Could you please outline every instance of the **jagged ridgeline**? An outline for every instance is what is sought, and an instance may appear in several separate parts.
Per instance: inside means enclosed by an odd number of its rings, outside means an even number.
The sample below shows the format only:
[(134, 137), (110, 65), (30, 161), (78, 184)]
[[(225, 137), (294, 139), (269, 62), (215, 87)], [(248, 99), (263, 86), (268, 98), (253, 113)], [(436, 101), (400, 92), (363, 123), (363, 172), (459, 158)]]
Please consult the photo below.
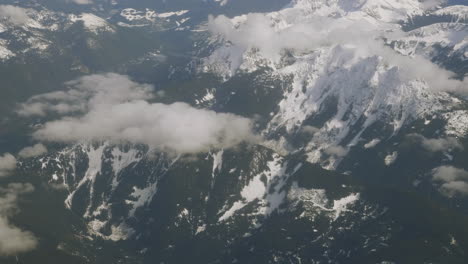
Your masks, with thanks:
[[(26, 253), (0, 245), (0, 263), (379, 263), (465, 263), (468, 256), (468, 164), (468, 106), (467, 101), (468, 43), (468, 5), (463, 1), (375, 0), (339, 0), (251, 1), (217, 0), (197, 1), (57, 0), (16, 2), (4, 0), (0, 6), (0, 177), (0, 198), (7, 206), (0, 206), (0, 224), (36, 238)], [(215, 116), (216, 129), (224, 117), (231, 120), (220, 133), (205, 132), (223, 143), (233, 130), (245, 137), (220, 147), (210, 143), (210, 148), (168, 149), (157, 138), (181, 135), (177, 118), (192, 116), (182, 110), (202, 115)], [(164, 128), (155, 125), (150, 137), (138, 134), (148, 128), (138, 120), (158, 121), (175, 111)], [(16, 170), (2, 168), (4, 160), (14, 160), (5, 152), (16, 154)], [(196, 125), (182, 129), (203, 138)], [(94, 117), (105, 116), (96, 126)], [(57, 123), (74, 129), (60, 130)]]
[[(74, 145), (53, 155), (25, 161), (20, 173), (37, 178), (46, 183), (40, 189), (56, 202), (43, 198), (30, 202), (29, 207), (43, 208), (46, 204), (50, 207), (36, 224), (47, 225), (46, 229), (60, 230), (60, 235), (44, 242), (41, 249), (59, 259), (62, 254), (76, 254), (77, 263), (86, 259), (91, 262), (109, 261), (110, 255), (129, 256), (129, 263), (159, 260), (179, 263), (195, 258), (201, 263), (218, 259), (225, 261), (258, 259), (262, 261), (273, 258), (287, 260), (295, 255), (303, 257), (314, 252), (328, 252), (318, 259), (338, 261), (369, 259), (380, 260), (380, 254), (368, 255), (368, 248), (394, 255), (400, 250), (387, 246), (402, 241), (402, 230), (409, 230), (417, 221), (426, 239), (444, 236), (431, 229), (435, 224), (450, 221), (451, 212), (433, 208), (430, 202), (420, 200), (417, 195), (379, 186), (366, 186), (350, 176), (327, 171), (318, 166), (305, 163), (298, 157), (283, 157), (262, 146), (244, 146), (236, 150), (228, 150), (190, 156), (171, 157), (163, 154), (150, 153), (145, 146), (115, 146), (107, 144)], [(446, 232), (467, 232), (462, 222), (454, 221), (452, 226), (446, 226)], [(57, 218), (69, 221), (72, 225), (61, 222), (49, 227)], [(412, 210), (416, 210), (423, 215), (408, 217)], [(413, 240), (417, 244), (419, 231), (415, 231)], [(437, 248), (439, 244), (433, 241), (428, 246)], [(295, 241), (305, 241), (298, 249)], [(52, 253), (56, 242), (60, 251)], [(60, 209), (64, 200), (68, 210)], [(364, 248), (355, 248), (356, 243), (362, 244)], [(444, 259), (451, 255), (436, 255)], [(428, 222), (426, 216), (433, 216)]]

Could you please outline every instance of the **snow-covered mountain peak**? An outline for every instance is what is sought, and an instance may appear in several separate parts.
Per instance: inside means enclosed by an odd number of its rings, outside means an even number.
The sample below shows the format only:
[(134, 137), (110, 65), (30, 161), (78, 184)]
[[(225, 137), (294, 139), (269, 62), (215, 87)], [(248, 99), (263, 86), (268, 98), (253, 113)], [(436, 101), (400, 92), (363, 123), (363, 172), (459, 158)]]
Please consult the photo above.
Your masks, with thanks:
[[(312, 122), (317, 128), (310, 142), (305, 148), (310, 162), (320, 162), (327, 159), (327, 168), (334, 168), (338, 161), (348, 153), (349, 148), (356, 146), (367, 129), (380, 122), (385, 124), (390, 133), (384, 132), (383, 137), (390, 137), (398, 133), (404, 125), (410, 122), (456, 106), (458, 101), (450, 96), (447, 91), (467, 95), (466, 82), (454, 79), (453, 74), (430, 61), (432, 53), (423, 51), (429, 47), (434, 50), (436, 44), (443, 44), (457, 54), (466, 48), (466, 28), (464, 24), (438, 23), (408, 32), (402, 31), (401, 20), (420, 14), (438, 6), (414, 0), (398, 1), (312, 1), (303, 0), (295, 2), (286, 8), (276, 12), (261, 14), (248, 14), (230, 19), (223, 16), (210, 19), (209, 30), (221, 39), (220, 46), (205, 60), (205, 70), (215, 72), (227, 78), (241, 72), (251, 73), (263, 68), (268, 68), (272, 77), (287, 80), (289, 88), (284, 91), (282, 99), (279, 103), (279, 111), (273, 115), (265, 134), (271, 135), (283, 128), (290, 135), (297, 133), (305, 124)], [(328, 116), (326, 120), (317, 121), (325, 112)], [(421, 52), (420, 41), (426, 43)], [(418, 43), (412, 44), (413, 39)]]
[(407, 19), (409, 16), (422, 14), (425, 10), (434, 8), (439, 1), (425, 1), (421, 2), (417, 0), (390, 0), (386, 1), (378, 0), (295, 0), (290, 7), (294, 8), (300, 8), (319, 15), (340, 16), (363, 17), (371, 18), (379, 21), (390, 22), (396, 22)]
[[(406, 81), (397, 67), (390, 67), (386, 65), (381, 57), (376, 56), (365, 59), (354, 61), (352, 56), (347, 56), (348, 50), (339, 47), (328, 50), (321, 50), (318, 54), (296, 57), (296, 62), (277, 71), (280, 75), (293, 77), (290, 91), (284, 92), (284, 97), (279, 104), (279, 110), (273, 118), (268, 129), (268, 134), (283, 128), (291, 134), (295, 134), (306, 124), (336, 105), (336, 109), (331, 114), (328, 120), (312, 124), (317, 127), (309, 144), (305, 147), (310, 161), (316, 163), (327, 158), (332, 164), (346, 155), (346, 149), (357, 145), (360, 141), (363, 133), (378, 122), (387, 123), (391, 132), (382, 136), (389, 137), (397, 133), (403, 125), (413, 120), (425, 117), (452, 106), (457, 105), (458, 100), (452, 99), (447, 93), (433, 93), (425, 82), (416, 80)], [(329, 149), (340, 145), (344, 146), (342, 153), (326, 153)], [(328, 168), (334, 168), (331, 164)]]
[(468, 18), (468, 6), (464, 5), (452, 5), (454, 6), (449, 6), (439, 9), (432, 13), (435, 15), (442, 16), (451, 16), (457, 19), (458, 20), (465, 20), (465, 22)]
[[(393, 4), (387, 1), (370, 1), (360, 2), (359, 8), (349, 8), (350, 3), (345, 5), (338, 1), (327, 1), (323, 3), (303, 0), (277, 12), (261, 14), (249, 14), (232, 18), (221, 16), (211, 19), (208, 24), (210, 31), (229, 43), (229, 48), (220, 48), (208, 59), (210, 66), (216, 64), (216, 57), (220, 57), (221, 64), (227, 60), (228, 67), (224, 67), (224, 74), (230, 75), (245, 62), (250, 60), (243, 55), (251, 54), (252, 49), (257, 50), (260, 56), (271, 62), (269, 66), (274, 66), (280, 61), (285, 50), (299, 52), (308, 52), (316, 50), (322, 47), (332, 47), (338, 45), (350, 47), (355, 47), (356, 54), (364, 58), (376, 55), (383, 57), (390, 64), (398, 67), (398, 62), (394, 60), (385, 45), (383, 39), (391, 39), (400, 38), (405, 34), (401, 29), (400, 21), (416, 14), (423, 14), (424, 8), (416, 1), (397, 1)], [(372, 7), (381, 9), (386, 13), (381, 15), (376, 11), (369, 11)]]
[[(113, 0), (105, 1), (62, 0), (6, 1), (17, 7), (0, 11), (0, 58), (4, 81), (0, 144), (9, 154), (0, 154), (0, 158), (12, 156), (3, 181), (31, 182), (35, 190), (18, 203), (20, 214), (0, 218), (36, 235), (39, 247), (28, 254), (12, 255), (5, 261), (27, 263), (46, 258), (55, 263), (193, 263), (352, 263), (463, 262), (467, 242), (463, 215), (468, 209), (468, 169), (465, 158), (468, 152), (468, 104), (467, 100), (468, 26), (465, 6), (445, 6), (462, 0), (279, 0), (242, 1), (210, 0), (144, 1)], [(402, 241), (413, 254), (399, 254)], [(0, 201), (6, 192), (0, 187)]]

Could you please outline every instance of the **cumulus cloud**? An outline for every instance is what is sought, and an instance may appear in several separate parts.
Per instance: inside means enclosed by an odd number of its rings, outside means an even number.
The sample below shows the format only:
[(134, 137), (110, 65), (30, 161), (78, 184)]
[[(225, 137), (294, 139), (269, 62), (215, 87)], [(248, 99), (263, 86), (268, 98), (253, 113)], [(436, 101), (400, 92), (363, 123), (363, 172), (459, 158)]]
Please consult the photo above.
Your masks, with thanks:
[(427, 138), (419, 134), (410, 134), (406, 137), (408, 138), (415, 141), (421, 145), (424, 149), (431, 152), (435, 152), (451, 150), (463, 150), (463, 146), (459, 141), (459, 140), (453, 137), (444, 138), (432, 139)]
[(39, 143), (32, 146), (24, 148), (18, 153), (19, 156), (23, 158), (29, 158), (34, 157), (47, 153), (47, 149), (43, 144)]
[(468, 195), (468, 183), (463, 181), (451, 181), (453, 182), (448, 182), (441, 185), (439, 191), (444, 195), (448, 197), (452, 197), (458, 195), (463, 196)]
[(319, 131), (320, 129), (316, 127), (308, 125), (306, 125), (301, 127), (301, 132), (309, 135), (313, 135)]
[(37, 246), (37, 240), (33, 234), (18, 227), (13, 225), (9, 220), (9, 218), (18, 211), (17, 204), (18, 196), (22, 194), (31, 192), (35, 189), (31, 184), (27, 183), (26, 184), (18, 183), (11, 183), (5, 188), (0, 188), (0, 255), (4, 256), (8, 256), (29, 251), (33, 249)]
[(448, 197), (452, 197), (458, 195), (463, 196), (468, 194), (468, 172), (462, 169), (451, 166), (441, 166), (434, 169), (432, 173), (433, 173), (432, 180), (435, 182), (440, 183), (439, 191), (444, 195)]
[(23, 8), (15, 6), (9, 5), (0, 5), (0, 18), (3, 19), (7, 20), (12, 23), (16, 25), (23, 25), (27, 23), (30, 19), (30, 18), (27, 13), (27, 10)]
[(113, 105), (108, 108), (93, 109), (82, 117), (78, 118), (68, 117), (60, 120), (48, 122), (40, 129), (33, 134), (36, 139), (49, 141), (72, 142), (83, 140), (91, 141), (96, 140), (126, 141), (134, 143), (143, 143), (164, 150), (171, 150), (181, 153), (193, 153), (207, 151), (211, 148), (227, 148), (238, 144), (242, 141), (252, 137), (251, 131), (252, 125), (250, 120), (230, 114), (217, 113), (212, 111), (196, 109), (184, 103), (175, 103), (170, 105), (160, 104), (153, 104), (143, 101), (138, 101)]
[(4, 153), (6, 154), (0, 155), (0, 177), (5, 177), (10, 175), (16, 168), (16, 162), (17, 162), (15, 157), (9, 153)]
[(332, 156), (338, 157), (342, 157), (346, 156), (346, 155), (348, 151), (346, 148), (339, 146), (332, 146), (325, 149), (324, 148), (324, 153), (325, 153)]
[[(208, 64), (213, 63), (216, 58), (229, 59), (232, 73), (242, 65), (244, 53), (254, 50), (264, 57), (278, 64), (286, 51), (295, 51), (299, 54), (307, 52), (340, 46), (353, 51), (352, 55), (348, 54), (342, 58), (342, 63), (353, 63), (360, 59), (378, 56), (386, 66), (398, 68), (401, 79), (406, 82), (417, 80), (424, 80), (430, 88), (436, 91), (447, 91), (461, 93), (468, 96), (468, 81), (461, 81), (454, 79), (455, 73), (443, 69), (422, 56), (415, 55), (411, 57), (402, 55), (391, 48), (387, 45), (389, 41), (398, 40), (404, 33), (397, 24), (374, 22), (364, 16), (359, 20), (359, 16), (337, 16), (337, 14), (329, 14), (325, 11), (312, 14), (305, 12), (300, 8), (294, 6), (275, 13), (265, 14), (252, 13), (231, 19), (223, 15), (209, 18), (208, 27), (211, 33), (224, 39), (228, 45), (228, 49), (218, 49), (208, 60)], [(429, 6), (434, 1), (423, 1)], [(406, 9), (392, 8), (388, 9), (399, 11)], [(401, 17), (393, 14), (395, 18), (401, 19)], [(421, 6), (422, 11), (425, 6)], [(386, 10), (382, 8), (378, 10)]]
[(185, 103), (178, 102), (173, 104), (151, 103), (146, 100), (153, 98), (151, 85), (134, 83), (126, 76), (114, 74), (105, 74), (87, 76), (68, 83), (70, 90), (39, 95), (32, 98), (22, 105), (18, 112), (23, 115), (38, 114), (33, 111), (28, 111), (30, 104), (41, 104), (43, 111), (39, 114), (51, 112), (57, 114), (67, 113), (67, 111), (58, 111), (56, 106), (61, 104), (72, 106), (73, 114), (66, 115), (57, 120), (47, 122), (32, 134), (34, 138), (41, 141), (69, 142), (88, 141), (99, 141), (126, 142), (146, 144), (154, 148), (170, 152), (183, 153), (195, 153), (208, 151), (212, 148), (229, 148), (245, 141), (252, 141), (258, 139), (253, 130), (253, 124), (250, 119), (227, 113), (219, 113), (209, 110), (195, 108)]
[(452, 166), (440, 166), (433, 170), (433, 180), (436, 181), (448, 182), (458, 180), (468, 180), (468, 172), (462, 169), (457, 168)]
[(32, 97), (25, 103), (20, 105), (17, 113), (22, 116), (46, 116), (50, 114), (56, 114), (60, 115), (81, 113), (89, 111), (96, 108), (103, 108), (112, 105), (130, 101), (153, 99), (152, 86), (144, 84), (139, 84), (132, 81), (126, 76), (120, 75), (113, 73), (106, 73), (108, 74), (86, 76), (73, 81), (67, 82), (66, 85), (71, 88), (67, 91), (59, 91), (37, 95)]

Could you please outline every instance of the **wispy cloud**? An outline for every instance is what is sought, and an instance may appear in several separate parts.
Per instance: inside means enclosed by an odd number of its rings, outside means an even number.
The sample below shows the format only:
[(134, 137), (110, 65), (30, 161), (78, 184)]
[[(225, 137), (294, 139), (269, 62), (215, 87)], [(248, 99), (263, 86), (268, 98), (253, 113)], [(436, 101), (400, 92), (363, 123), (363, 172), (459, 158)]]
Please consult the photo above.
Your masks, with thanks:
[(332, 146), (325, 149), (324, 148), (324, 152), (329, 155), (331, 155), (337, 157), (345, 157), (348, 152), (349, 151), (345, 148), (341, 146)]
[(468, 195), (468, 172), (462, 169), (451, 166), (441, 166), (434, 169), (432, 173), (433, 173), (432, 180), (435, 182), (440, 184), (439, 190), (443, 195), (448, 197), (459, 196), (464, 196)]
[(29, 158), (34, 157), (47, 153), (47, 149), (43, 144), (39, 143), (32, 146), (23, 148), (18, 154), (20, 157), (25, 158)]
[(15, 157), (9, 153), (4, 153), (6, 154), (0, 155), (0, 177), (3, 177), (10, 176), (12, 172), (16, 169), (16, 162), (17, 162)]
[(453, 150), (463, 150), (463, 146), (458, 139), (454, 137), (440, 138), (433, 139), (429, 138), (427, 138), (419, 134), (413, 134), (408, 134), (407, 138), (419, 144), (426, 150), (431, 152), (435, 152)]
[(0, 5), (0, 18), (4, 19), (16, 25), (23, 25), (28, 23), (30, 19), (29, 15), (27, 13), (27, 9), (11, 5)]
[(37, 240), (31, 232), (22, 230), (22, 229), (12, 224), (9, 220), (9, 218), (18, 211), (17, 202), (19, 195), (31, 192), (35, 189), (30, 183), (23, 184), (21, 183), (11, 183), (5, 188), (0, 188), (0, 255), (5, 256), (13, 255), (29, 251), (33, 249), (37, 246)]

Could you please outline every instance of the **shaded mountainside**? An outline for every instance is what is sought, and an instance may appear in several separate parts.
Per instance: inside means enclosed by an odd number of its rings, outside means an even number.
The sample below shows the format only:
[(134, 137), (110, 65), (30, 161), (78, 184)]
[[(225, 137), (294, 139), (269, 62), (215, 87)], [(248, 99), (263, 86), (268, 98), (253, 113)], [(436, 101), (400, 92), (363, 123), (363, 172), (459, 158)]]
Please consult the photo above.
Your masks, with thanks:
[[(291, 263), (321, 261), (343, 262), (350, 261), (394, 261), (398, 262), (450, 260), (454, 263), (462, 263), (465, 256), (464, 247), (468, 230), (464, 224), (466, 217), (434, 200), (413, 191), (360, 182), (351, 176), (323, 170), (319, 166), (305, 163), (296, 157), (281, 157), (269, 150), (259, 146), (186, 157), (172, 157), (151, 153), (144, 146), (119, 147), (104, 145), (79, 145), (54, 154), (23, 161), (21, 173), (49, 183), (41, 186), (41, 192), (32, 195), (47, 196), (55, 200), (50, 214), (45, 214), (32, 225), (33, 230), (45, 228), (42, 249), (58, 259), (76, 259), (77, 263), (87, 260), (91, 263), (112, 261), (109, 254), (118, 254), (121, 263), (150, 263), (156, 260), (177, 263), (192, 261), (203, 263), (214, 261), (252, 263), (276, 261)], [(413, 252), (433, 252), (433, 255), (421, 254), (401, 255), (401, 248)], [(25, 207), (43, 206), (43, 198), (28, 203)], [(50, 223), (64, 218), (54, 228), (57, 232), (49, 233)], [(25, 263), (38, 256), (35, 252), (24, 255)], [(64, 199), (70, 210), (58, 209)], [(26, 214), (18, 216), (18, 221), (28, 223)]]

